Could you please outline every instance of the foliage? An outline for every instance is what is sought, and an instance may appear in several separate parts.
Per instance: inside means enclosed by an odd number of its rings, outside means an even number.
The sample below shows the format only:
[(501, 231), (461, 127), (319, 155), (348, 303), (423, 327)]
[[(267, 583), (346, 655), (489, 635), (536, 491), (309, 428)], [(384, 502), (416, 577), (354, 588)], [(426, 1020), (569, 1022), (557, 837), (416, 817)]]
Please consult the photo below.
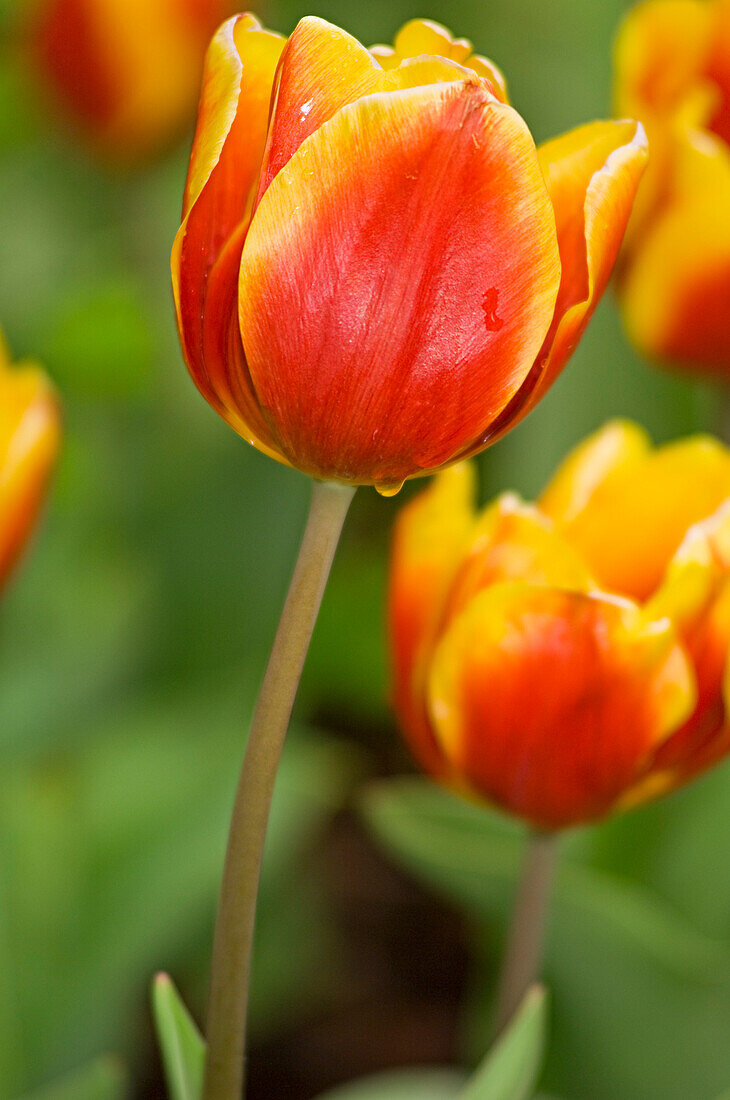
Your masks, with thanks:
[(32, 1096), (27, 1096), (23, 1100), (124, 1100), (128, 1095), (128, 1078), (122, 1064), (112, 1057), (100, 1057), (82, 1069), (70, 1074), (62, 1080), (33, 1092)]
[[(196, 1015), (200, 1014), (226, 820), (250, 709), (291, 566), (306, 507), (307, 481), (246, 447), (210, 412), (185, 375), (174, 331), (168, 263), (186, 164), (185, 147), (135, 173), (115, 177), (73, 143), (35, 91), (9, 33), (26, 4), (0, 2), (0, 320), (15, 356), (41, 357), (61, 390), (65, 420), (64, 452), (45, 522), (0, 609), (0, 1096), (22, 1096), (108, 1050), (119, 1051), (140, 1083), (153, 1061), (145, 987), (159, 966), (173, 972)], [(653, 1100), (717, 1095), (730, 1079), (727, 1037), (730, 894), (727, 773), (721, 772), (674, 799), (573, 841), (553, 927), (548, 978), (555, 991), (548, 1083), (569, 1097), (638, 1095)], [(312, 1014), (328, 994), (347, 986), (346, 951), (309, 873), (307, 859), (359, 773), (406, 766), (388, 717), (382, 614), (387, 533), (399, 500), (385, 502), (364, 491), (355, 500), (306, 669), (295, 729), (287, 747), (266, 867), (254, 1009), (258, 1037)], [(468, 35), (509, 73), (512, 96), (540, 138), (609, 111), (609, 43), (622, 1), (436, 0), (425, 5), (409, 0), (322, 0), (315, 9), (370, 42), (386, 40), (407, 17), (427, 14)], [(532, 494), (568, 447), (610, 415), (632, 415), (661, 439), (711, 425), (707, 392), (641, 364), (623, 341), (613, 304), (606, 300), (558, 387), (522, 427), (481, 460), (484, 496), (510, 486)], [(476, 913), (485, 979), (473, 993), (471, 1061), (483, 1054), (484, 1004), (519, 847), (512, 830), (485, 818), (478, 865), (463, 866), (475, 844), (472, 824), (452, 828), (453, 853), (444, 851), (444, 815), (434, 816), (426, 834), (460, 873), (449, 879), (410, 838), (388, 840), (425, 878)], [(307, 8), (296, 0), (271, 1), (262, 16), (285, 31)], [(380, 802), (378, 831), (385, 833), (386, 802)]]
[[(323, 1095), (320, 1100), (445, 1100), (452, 1096), (456, 1100), (529, 1100), (540, 1068), (545, 1038), (545, 993), (538, 986), (529, 991), (510, 1026), (499, 1038), (471, 1079), (465, 1083), (462, 1075), (454, 1071), (434, 1069), (396, 1071), (349, 1084)], [(153, 1005), (158, 1036), (164, 1062), (170, 1100), (200, 1100), (205, 1044), (169, 977), (162, 973), (155, 980), (153, 987)]]
[[(554, 1020), (546, 1078), (549, 1087), (569, 1096), (589, 1094), (599, 1100), (621, 1093), (672, 1098), (712, 1095), (730, 1075), (730, 1059), (721, 1041), (730, 1015), (730, 942), (703, 933), (654, 891), (625, 876), (603, 869), (593, 851), (588, 831), (566, 836), (555, 886), (544, 977), (554, 996)], [(476, 1050), (488, 1029), (492, 987), (501, 938), (518, 871), (523, 838), (519, 828), (484, 810), (458, 800), (421, 779), (403, 779), (374, 784), (364, 797), (363, 810), (374, 833), (409, 869), (476, 915), (483, 949), (482, 979), (474, 990), (470, 1045)], [(666, 1034), (682, 1034), (682, 1045), (675, 1053), (666, 1043)], [(633, 825), (641, 836), (641, 815), (636, 814)]]
[(152, 999), (156, 1028), (163, 1061), (170, 1100), (198, 1100), (202, 1087), (205, 1050), (205, 1043), (167, 974), (159, 974), (153, 984)]

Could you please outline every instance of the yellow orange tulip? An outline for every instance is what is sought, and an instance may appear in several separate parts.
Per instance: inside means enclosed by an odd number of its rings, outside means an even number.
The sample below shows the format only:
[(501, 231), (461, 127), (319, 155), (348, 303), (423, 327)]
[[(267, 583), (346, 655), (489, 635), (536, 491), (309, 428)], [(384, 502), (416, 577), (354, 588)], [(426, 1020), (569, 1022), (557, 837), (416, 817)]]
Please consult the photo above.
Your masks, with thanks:
[(651, 158), (629, 233), (619, 287), (628, 333), (639, 349), (649, 356), (730, 379), (730, 96), (730, 0), (646, 0), (630, 12), (622, 25), (616, 48), (616, 112), (627, 111), (644, 122), (650, 139)]
[(5, 581), (32, 529), (56, 455), (59, 441), (59, 412), (54, 392), (44, 373), (33, 364), (9, 365), (4, 346), (0, 339), (0, 586)]
[(479, 513), (473, 505), (473, 469), (466, 463), (444, 472), (399, 514), (391, 564), (389, 611), (396, 709), (407, 740), (423, 768), (443, 782), (492, 803), (542, 828), (555, 829), (595, 819), (677, 787), (730, 752), (730, 729), (726, 701), (730, 670), (730, 450), (710, 437), (695, 437), (655, 449), (637, 425), (615, 421), (584, 442), (563, 464), (535, 506), (507, 493)]
[(525, 123), (510, 105), (499, 69), (437, 24), (415, 19), (398, 32), (393, 46), (367, 49), (345, 32), (316, 17), (302, 19), (288, 40), (265, 29), (249, 14), (224, 23), (208, 52), (197, 128), (172, 266), (180, 336), (188, 368), (203, 396), (238, 433), (268, 455), (317, 477), (394, 491), (406, 480), (477, 452), (510, 428), (540, 399), (567, 361), (607, 283), (646, 157), (645, 136), (635, 122), (594, 122), (536, 148)]
[(133, 163), (160, 152), (193, 121), (205, 49), (214, 30), (235, 7), (231, 0), (38, 0), (30, 31), (31, 55), (51, 99), (107, 160), (119, 163)]

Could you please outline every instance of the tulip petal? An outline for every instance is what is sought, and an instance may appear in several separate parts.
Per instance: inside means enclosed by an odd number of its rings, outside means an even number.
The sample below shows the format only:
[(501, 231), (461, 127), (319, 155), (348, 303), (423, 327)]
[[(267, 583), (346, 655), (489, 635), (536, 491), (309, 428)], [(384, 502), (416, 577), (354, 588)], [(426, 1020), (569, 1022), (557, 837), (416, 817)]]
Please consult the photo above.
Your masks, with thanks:
[(266, 149), (257, 198), (257, 203), (276, 174), (289, 160), (304, 140), (345, 105), (375, 90), (383, 70), (369, 51), (346, 32), (318, 17), (304, 17), (297, 25), (283, 51), (279, 68)]
[(561, 464), (540, 497), (539, 508), (544, 514), (564, 523), (574, 518), (587, 504), (594, 492), (605, 479), (638, 463), (650, 450), (651, 444), (648, 434), (638, 425), (626, 420), (613, 420), (578, 445)]
[[(368, 94), (468, 78), (473, 70), (464, 67), (471, 48), (468, 42), (454, 42), (446, 31), (430, 23), (422, 44), (434, 46), (432, 50), (421, 49), (419, 55), (395, 54), (393, 64), (384, 71), (372, 53), (346, 32), (318, 17), (305, 17), (298, 24), (288, 41), (281, 58), (267, 144), (258, 191), (257, 203), (275, 176), (307, 138), (344, 106)], [(479, 70), (489, 82), (489, 91), (496, 92), (500, 87), (498, 79), (487, 63), (479, 59)], [(422, 56), (436, 53), (440, 44), (446, 52), (441, 56)]]
[(697, 702), (690, 717), (656, 752), (650, 766), (652, 774), (669, 773), (670, 779), (666, 787), (676, 787), (703, 769), (706, 763), (716, 759), (716, 740), (725, 730), (726, 718), (723, 696), (723, 684), (730, 646), (730, 585), (726, 580), (709, 606), (686, 631), (684, 642), (694, 667), (698, 688)]
[(621, 243), (633, 202), (647, 159), (647, 143), (641, 124), (631, 121), (608, 121), (586, 125), (542, 145), (537, 152), (555, 210), (563, 274), (552, 331), (548, 337), (548, 357), (545, 369), (546, 383), (552, 381), (576, 343), (605, 288)]
[(475, 526), (473, 535), (449, 592), (445, 621), (449, 621), (458, 614), (479, 591), (497, 583), (520, 580), (527, 583), (583, 591), (595, 588), (595, 582), (574, 548), (563, 538), (549, 518), (541, 514), (534, 506), (526, 504), (513, 494), (507, 493), (499, 498), (483, 512)]
[[(261, 410), (254, 390), (239, 331), (237, 294), (241, 252), (249, 222), (246, 217), (234, 231), (207, 276), (205, 287), (205, 304), (202, 319), (202, 358), (205, 368), (205, 383), (213, 396), (207, 398), (236, 432), (262, 452), (285, 464), (286, 460), (279, 451)], [(205, 395), (206, 390), (198, 386)]]
[(717, 759), (717, 739), (723, 735), (726, 719), (723, 688), (730, 648), (730, 499), (707, 519), (691, 528), (669, 566), (665, 581), (647, 607), (647, 616), (665, 615), (671, 619), (693, 662), (698, 686), (698, 703), (688, 721), (659, 748), (651, 765), (651, 773), (664, 775), (664, 788), (675, 787)]
[(405, 24), (396, 36), (395, 46), (375, 45), (370, 51), (384, 69), (388, 70), (400, 65), (405, 61), (422, 59), (451, 61), (457, 63), (489, 81), (493, 93), (504, 102), (509, 102), (504, 74), (490, 59), (472, 53), (472, 44), (466, 39), (455, 39), (445, 27), (430, 20), (414, 19)]
[(706, 128), (718, 106), (718, 89), (706, 72), (713, 36), (713, 4), (702, 0), (648, 0), (631, 9), (623, 20), (616, 42), (615, 55), (615, 111), (618, 116), (640, 118), (647, 130), (651, 155), (627, 230), (625, 253), (640, 243), (640, 235), (656, 211), (664, 202), (673, 170), (677, 135), (687, 127)]
[(564, 524), (564, 534), (578, 551), (603, 587), (643, 601), (653, 594), (661, 582), (668, 564), (691, 526), (710, 515), (730, 497), (730, 451), (711, 437), (697, 436), (658, 448), (643, 459), (618, 468), (598, 485), (582, 509)]
[(204, 397), (236, 430), (264, 450), (279, 457), (251, 387), (238, 330), (236, 288), (240, 255), (265, 144), (269, 103), (277, 62), (285, 40), (261, 28), (253, 16), (245, 15), (226, 21), (214, 38), (208, 51), (198, 123), (185, 193), (183, 222), (175, 240), (172, 259), (173, 284), (181, 339), (189, 371)]
[[(693, 526), (670, 562), (661, 585), (646, 604), (645, 612), (650, 619), (668, 617), (691, 648), (691, 641), (716, 598), (724, 579), (726, 568), (721, 566), (715, 557), (711, 537), (704, 534), (705, 522)], [(727, 504), (720, 511), (726, 512)]]
[(503, 74), (491, 60), (472, 53), (472, 42), (463, 38), (455, 39), (446, 27), (431, 20), (415, 19), (406, 23), (398, 32), (394, 41), (394, 57), (400, 60), (417, 58), (426, 55), (438, 57), (457, 62), (489, 80), (493, 86), (495, 94), (504, 102), (508, 102), (506, 86)]
[(645, 354), (681, 363), (699, 364), (709, 372), (727, 377), (730, 366), (730, 329), (727, 318), (730, 295), (730, 152), (720, 141), (699, 132), (688, 132), (676, 153), (679, 161), (672, 194), (643, 233), (639, 246), (630, 258), (621, 286), (621, 299), (626, 327), (631, 338)]
[(58, 448), (59, 438), (59, 412), (54, 392), (43, 373), (33, 365), (22, 365), (10, 371), (5, 364), (3, 348), (0, 346), (0, 583), (5, 579), (24, 544), (35, 519)]
[(37, 65), (73, 117), (91, 133), (105, 134), (114, 123), (118, 97), (118, 75), (108, 62), (112, 60), (105, 52), (105, 32), (109, 24), (108, 11), (102, 19), (85, 0), (76, 0), (71, 4), (50, 0), (37, 8), (35, 20), (31, 27), (31, 42)]
[(562, 270), (561, 284), (551, 328), (528, 379), (489, 434), (489, 442), (494, 442), (518, 423), (541, 399), (559, 375), (578, 343), (606, 287), (625, 232), (636, 192), (647, 161), (647, 141), (641, 124), (631, 121), (607, 121), (582, 126), (540, 146), (538, 155), (555, 211)]
[(626, 603), (583, 594), (508, 583), (481, 592), (452, 623), (435, 652), (430, 681), (430, 708), (434, 731), (447, 758), (478, 794), (541, 827), (559, 828), (600, 816), (608, 811), (638, 771), (647, 754), (677, 726), (693, 707), (694, 687), (691, 667), (668, 622), (645, 625), (637, 608)]
[(723, 143), (730, 144), (730, 2), (726, 0), (715, 0), (711, 14), (712, 24), (710, 35), (710, 53), (707, 65), (707, 74), (713, 85), (719, 92), (712, 114), (708, 121), (709, 128), (722, 139)]
[(305, 142), (268, 187), (253, 218), (243, 251), (239, 300), (241, 333), (254, 384), (284, 453), (298, 467), (319, 476), (391, 486), (450, 461), (469, 440), (481, 435), (523, 382), (548, 330), (560, 279), (553, 216), (529, 132), (514, 110), (497, 101), (475, 80), (364, 97), (340, 111)]
[(394, 677), (394, 706), (415, 756), (428, 772), (437, 775), (443, 770), (443, 760), (435, 742), (425, 708), (425, 689), (428, 661), (442, 615), (447, 592), (474, 525), (475, 471), (469, 463), (463, 463), (438, 473), (429, 487), (401, 510), (396, 522), (391, 559), (388, 606), (388, 617)]
[(472, 55), (465, 63), (466, 67), (470, 68), (479, 76), (488, 80), (496, 96), (504, 102), (509, 103), (508, 91), (504, 75), (497, 65), (488, 58), (480, 55)]
[[(268, 127), (269, 109), (276, 68), (286, 41), (283, 37), (262, 27), (252, 14), (243, 14), (227, 20), (213, 37), (206, 56), (198, 118), (185, 190), (183, 215), (187, 214), (206, 186), (212, 185), (219, 200), (228, 200), (236, 217), (231, 217), (226, 206), (225, 225), (220, 234), (225, 238), (240, 217), (257, 179)], [(224, 155), (227, 160), (222, 169), (233, 178), (225, 179), (212, 178)]]
[[(436, 83), (473, 79), (473, 74), (469, 69), (454, 61), (438, 57), (419, 57), (402, 60), (397, 67), (392, 67), (379, 74), (376, 91), (392, 91), (419, 87)], [(489, 91), (493, 91), (491, 84), (485, 84)]]
[(32, 6), (35, 13), (29, 37), (39, 68), (74, 121), (87, 131), (87, 136), (100, 153), (115, 164), (131, 163), (159, 153), (187, 124), (195, 105), (203, 53), (210, 37), (231, 7), (225, 0), (208, 0), (194, 12), (192, 5), (167, 4), (154, 0), (48, 0)]
[(647, 0), (632, 9), (625, 18), (616, 41), (615, 60), (617, 99), (617, 114), (642, 118), (648, 113), (666, 113), (678, 107), (703, 73), (709, 52), (711, 25), (711, 5), (704, 0)]
[(472, 52), (472, 43), (464, 38), (454, 39), (446, 27), (434, 21), (423, 19), (413, 19), (402, 26), (395, 36), (394, 43), (395, 54), (402, 58), (411, 58), (423, 55), (440, 56), (463, 64)]

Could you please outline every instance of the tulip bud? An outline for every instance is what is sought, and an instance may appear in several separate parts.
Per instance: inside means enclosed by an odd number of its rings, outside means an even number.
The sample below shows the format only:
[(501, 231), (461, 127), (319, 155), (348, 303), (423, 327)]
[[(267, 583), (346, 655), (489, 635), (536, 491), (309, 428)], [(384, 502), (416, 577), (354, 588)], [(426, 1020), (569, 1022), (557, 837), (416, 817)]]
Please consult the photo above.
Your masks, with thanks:
[(33, 62), (50, 98), (105, 159), (118, 164), (134, 163), (154, 155), (180, 135), (193, 118), (205, 50), (211, 34), (233, 8), (232, 0), (41, 0), (30, 33)]
[(0, 341), (0, 586), (5, 581), (32, 529), (57, 452), (59, 440), (59, 412), (54, 392), (42, 371), (32, 364), (23, 364), (11, 369), (3, 346)]
[(616, 103), (619, 114), (627, 111), (644, 122), (649, 136), (652, 158), (637, 200), (622, 262), (619, 289), (628, 334), (639, 349), (648, 356), (730, 380), (730, 212), (730, 3), (726, 0), (646, 0), (630, 12), (622, 26), (616, 47)]
[(404, 508), (397, 521), (390, 573), (389, 616), (396, 710), (405, 735), (421, 766), (440, 781), (496, 805), (540, 828), (555, 829), (589, 821), (676, 788), (730, 752), (730, 725), (726, 703), (730, 646), (730, 450), (710, 438), (698, 437), (654, 449), (637, 426), (616, 421), (586, 441), (566, 460), (536, 505), (527, 505), (508, 493), (478, 514), (471, 501), (471, 472), (463, 464), (439, 475), (429, 488)]
[(569, 357), (607, 283), (646, 157), (644, 133), (634, 122), (594, 122), (536, 149), (526, 124), (508, 103), (500, 70), (436, 24), (415, 20), (400, 31), (393, 46), (367, 49), (343, 31), (317, 18), (303, 18), (287, 42), (244, 14), (223, 25), (208, 52), (198, 123), (172, 265), (179, 329), (188, 368), (201, 393), (235, 430), (260, 450), (313, 476), (396, 491), (404, 481), (481, 450), (511, 427), (539, 400)]

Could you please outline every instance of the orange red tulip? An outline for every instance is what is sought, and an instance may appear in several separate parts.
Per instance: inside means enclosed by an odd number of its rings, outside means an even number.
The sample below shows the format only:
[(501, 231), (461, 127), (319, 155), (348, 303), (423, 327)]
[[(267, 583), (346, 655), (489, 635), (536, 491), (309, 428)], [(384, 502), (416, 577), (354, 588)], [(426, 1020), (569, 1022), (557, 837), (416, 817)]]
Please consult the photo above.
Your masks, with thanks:
[(620, 282), (620, 291), (629, 337), (649, 356), (695, 368), (720, 377), (730, 378), (730, 83), (730, 0), (646, 0), (627, 15), (616, 45), (616, 101), (618, 113), (629, 112), (644, 122), (650, 139), (651, 161), (638, 197)]
[(79, 128), (104, 157), (114, 162), (133, 163), (160, 152), (193, 121), (205, 50), (212, 33), (235, 6), (231, 0), (39, 0), (30, 35), (34, 63), (49, 92), (67, 118)]
[(171, 262), (181, 341), (191, 376), (206, 399), (239, 434), (268, 455), (317, 477), (395, 491), (404, 481), (482, 449), (517, 422), (539, 400), (567, 361), (607, 283), (646, 157), (645, 135), (634, 122), (593, 122), (536, 149), (525, 123), (510, 105), (499, 69), (437, 24), (417, 20), (405, 25), (392, 46), (367, 49), (348, 34), (318, 18), (303, 18), (288, 40), (266, 30), (249, 14), (224, 23), (210, 45), (180, 228)]
[(441, 473), (398, 517), (392, 557), (389, 608), (396, 711), (409, 744), (422, 767), (442, 781), (544, 828), (554, 829), (592, 820), (676, 788), (730, 752), (728, 710), (730, 634), (730, 450), (706, 436), (654, 448), (638, 426), (615, 421), (584, 442), (561, 467), (535, 506), (507, 493), (479, 513), (473, 505), (474, 469), (464, 463)]
[(0, 341), (0, 586), (5, 581), (32, 529), (57, 452), (59, 439), (59, 412), (53, 389), (42, 371), (33, 364), (21, 364), (11, 369), (3, 346)]

